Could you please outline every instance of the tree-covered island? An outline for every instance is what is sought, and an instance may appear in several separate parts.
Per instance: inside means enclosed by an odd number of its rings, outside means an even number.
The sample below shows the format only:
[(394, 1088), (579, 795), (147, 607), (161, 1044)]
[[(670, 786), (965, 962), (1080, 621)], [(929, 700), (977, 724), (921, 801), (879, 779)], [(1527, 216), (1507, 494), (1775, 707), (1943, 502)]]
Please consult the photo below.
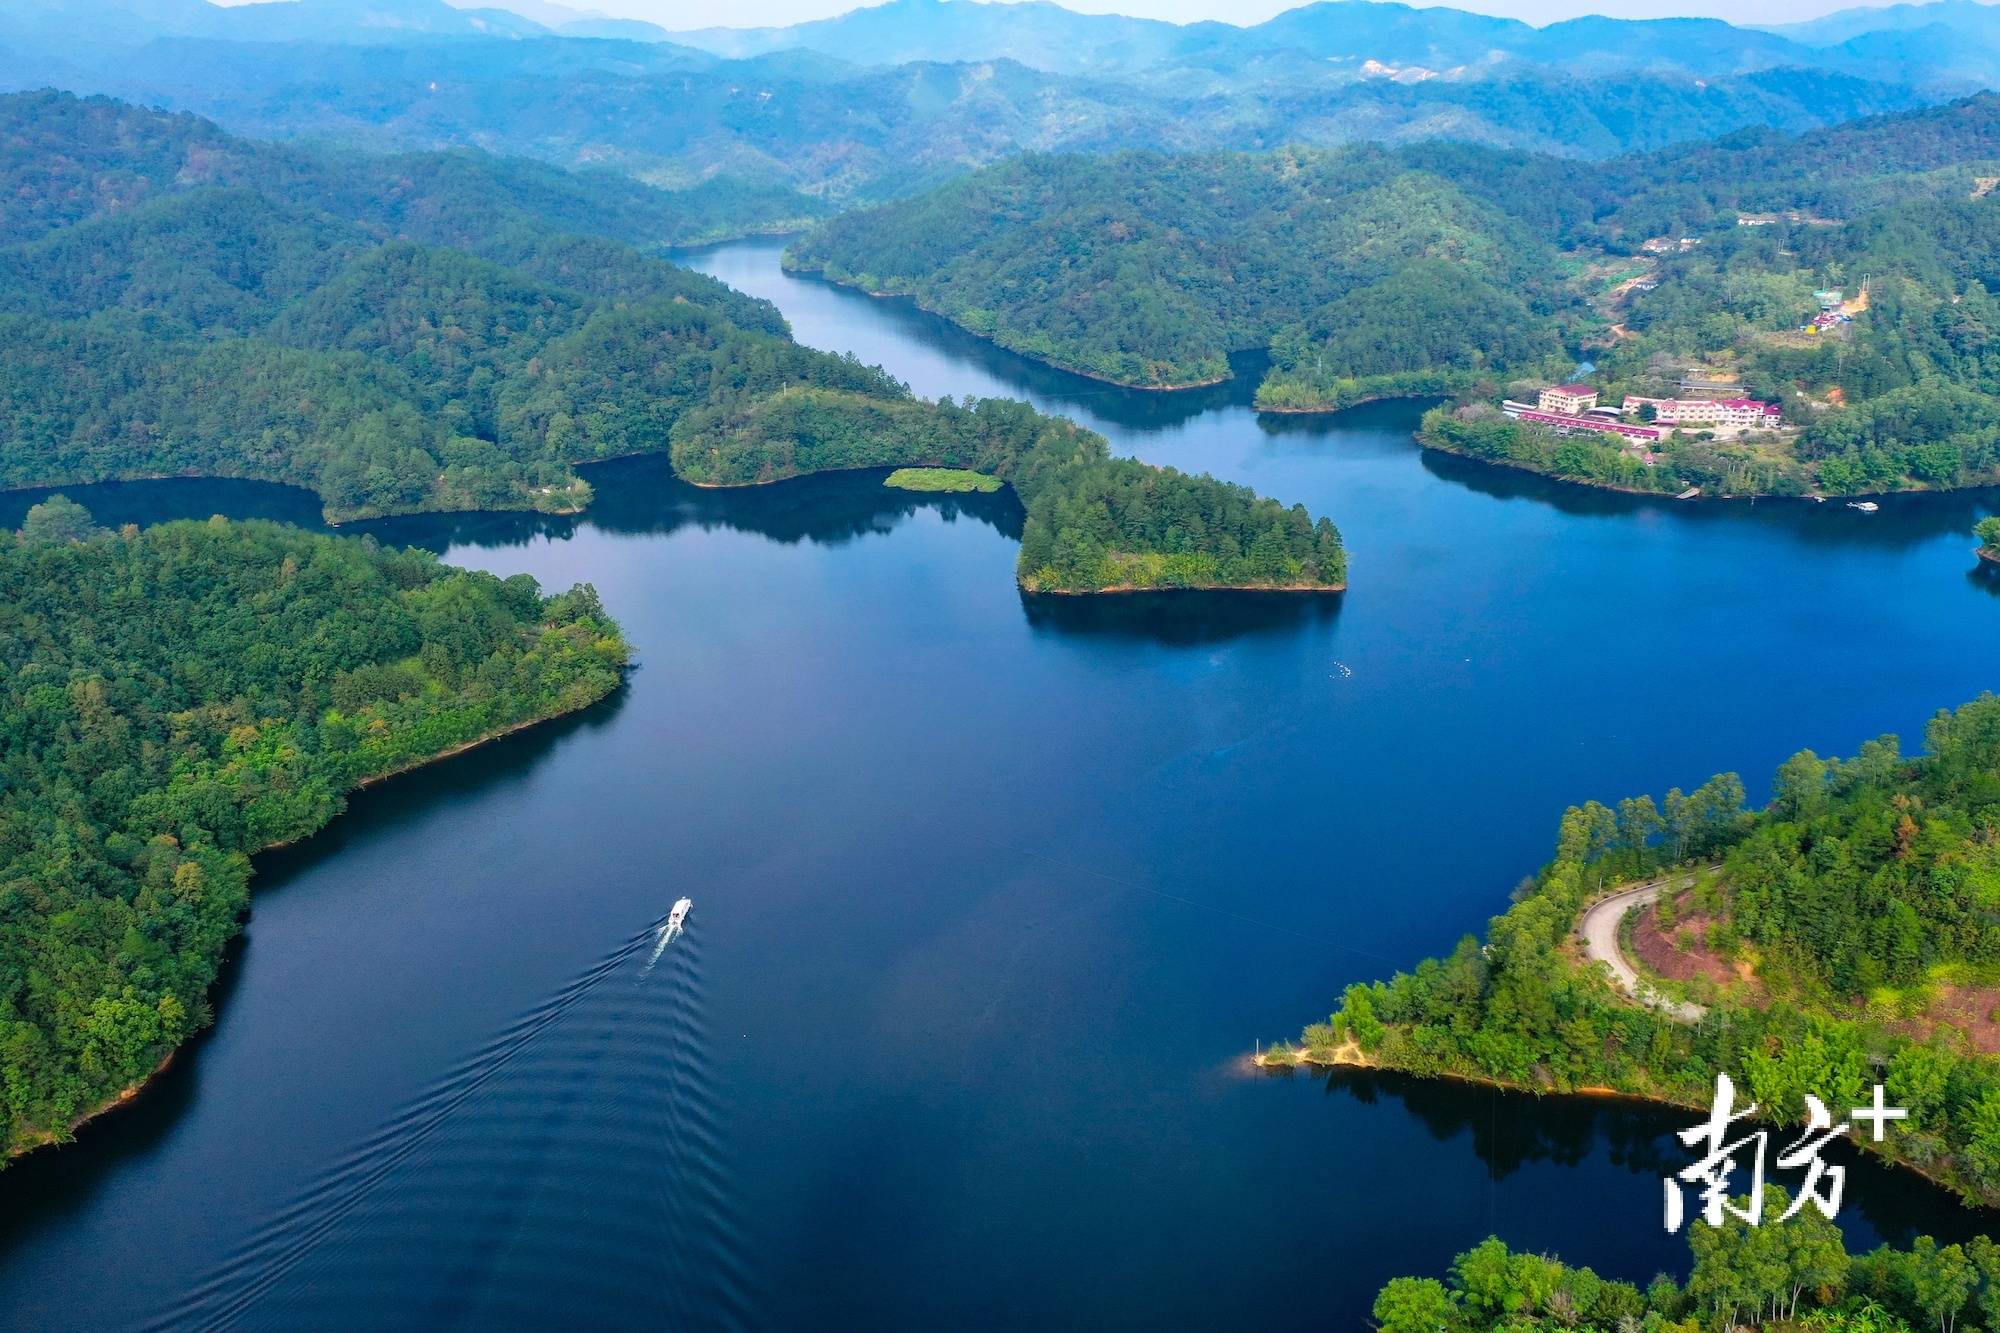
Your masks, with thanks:
[(532, 580), (451, 569), (429, 554), (261, 522), (210, 521), (99, 533), (79, 506), (53, 499), (32, 509), (21, 534), (0, 533), (0, 1079), (6, 1156), (68, 1136), (78, 1119), (131, 1093), (184, 1039), (211, 1019), (207, 993), (247, 908), (252, 853), (313, 834), (337, 814), (356, 787), (529, 724), (587, 707), (618, 687), (629, 649), (588, 585), (545, 597)]
[(681, 228), (681, 200), (620, 177), (565, 172), (467, 152), (368, 158), (245, 142), (197, 119), (49, 92), (0, 98), (0, 485), (31, 486), (159, 475), (236, 475), (311, 488), (332, 521), (439, 509), (581, 509), (591, 496), (575, 465), (640, 452), (668, 452), (682, 477), (702, 485), (747, 485), (842, 467), (964, 467), (1012, 483), (1029, 511), (1019, 581), (1036, 591), (1235, 586), (1338, 589), (1347, 571), (1333, 525), (1222, 482), (1112, 457), (1101, 437), (1016, 404), (927, 403), (879, 369), (798, 345), (774, 307), (645, 253)]

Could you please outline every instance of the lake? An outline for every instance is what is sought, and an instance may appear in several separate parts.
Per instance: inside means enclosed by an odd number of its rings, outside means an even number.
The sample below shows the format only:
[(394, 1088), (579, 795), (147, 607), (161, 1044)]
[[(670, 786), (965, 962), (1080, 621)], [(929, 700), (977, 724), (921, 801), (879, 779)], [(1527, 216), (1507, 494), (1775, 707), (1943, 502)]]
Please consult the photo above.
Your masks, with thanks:
[[(1490, 1233), (1641, 1283), (1687, 1253), (1660, 1225), (1661, 1176), (1688, 1160), (1670, 1132), (1689, 1117), (1621, 1103), (1525, 1097), (1378, 1075), (1261, 1077), (1242, 1057), (1324, 1015), (1342, 987), (1452, 948), (1547, 857), (1563, 807), (1742, 772), (1755, 794), (1794, 750), (1845, 753), (1988, 688), (2000, 649), (2000, 586), (1976, 567), (1969, 528), (2000, 496), (1890, 497), (1876, 516), (1802, 502), (1680, 504), (1584, 491), (1419, 450), (1407, 403), (1319, 418), (1258, 419), (1243, 381), (1181, 396), (1118, 390), (1027, 363), (907, 307), (782, 274), (775, 241), (695, 251), (687, 262), (781, 306), (802, 341), (883, 364), (923, 394), (1023, 396), (1107, 433), (1118, 451), (1239, 481), (1334, 517), (1352, 550), (1353, 590), (1337, 598), (1240, 595), (1024, 600), (1011, 581), (1020, 514), (1010, 495), (914, 497), (861, 472), (733, 493), (683, 487), (656, 457), (591, 468), (599, 502), (580, 519), (485, 514), (386, 521), (362, 529), (551, 587), (591, 580), (640, 650), (630, 685), (600, 707), (363, 793), (322, 837), (261, 859), (253, 915), (216, 993), (219, 1018), (136, 1103), (0, 1174), (0, 1324), (20, 1328), (405, 1326), (1354, 1327), (1388, 1276), (1435, 1272)], [(252, 483), (181, 481), (69, 489), (107, 523), (224, 512), (317, 522), (310, 496)], [(1989, 1227), (1913, 1176), (1859, 1166), (1842, 1215), (1853, 1245)], [(656, 951), (657, 925), (679, 895), (695, 900), (686, 936)], [(0, 495), (0, 524), (15, 525), (35, 494)]]

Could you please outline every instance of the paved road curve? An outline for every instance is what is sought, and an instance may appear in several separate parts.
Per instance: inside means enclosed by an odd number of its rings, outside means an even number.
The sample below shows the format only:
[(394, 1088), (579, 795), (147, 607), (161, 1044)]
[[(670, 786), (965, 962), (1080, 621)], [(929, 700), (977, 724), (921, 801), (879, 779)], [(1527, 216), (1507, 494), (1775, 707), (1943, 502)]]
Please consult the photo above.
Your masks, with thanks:
[(1618, 986), (1638, 1002), (1655, 1008), (1684, 1023), (1696, 1023), (1706, 1012), (1702, 1006), (1671, 1000), (1647, 985), (1619, 946), (1619, 927), (1629, 910), (1653, 903), (1670, 883), (1682, 888), (1694, 883), (1694, 874), (1666, 876), (1635, 884), (1593, 904), (1585, 912), (1579, 926), (1587, 959), (1606, 964)]

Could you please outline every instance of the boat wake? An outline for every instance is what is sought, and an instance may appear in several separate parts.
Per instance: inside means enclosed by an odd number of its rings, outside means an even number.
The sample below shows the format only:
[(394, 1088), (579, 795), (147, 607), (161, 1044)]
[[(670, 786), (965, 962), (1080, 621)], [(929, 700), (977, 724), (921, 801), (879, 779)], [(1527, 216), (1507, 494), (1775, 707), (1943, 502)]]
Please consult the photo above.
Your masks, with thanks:
[(152, 1328), (551, 1327), (741, 1328), (751, 1323), (749, 1249), (738, 1221), (704, 1007), (699, 937), (686, 938), (660, 983), (605, 985), (613, 977), (644, 978), (670, 940), (663, 922), (635, 934), (479, 1048), (342, 1157), (151, 1324)]

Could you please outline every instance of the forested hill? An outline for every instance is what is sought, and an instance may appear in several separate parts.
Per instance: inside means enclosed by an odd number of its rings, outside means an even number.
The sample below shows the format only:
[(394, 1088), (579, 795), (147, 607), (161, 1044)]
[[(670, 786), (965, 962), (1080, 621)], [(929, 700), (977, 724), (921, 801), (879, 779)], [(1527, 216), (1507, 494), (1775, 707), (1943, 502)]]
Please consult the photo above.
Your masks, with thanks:
[(532, 580), (450, 570), (430, 555), (259, 523), (184, 523), (90, 536), (87, 513), (57, 499), (32, 510), (24, 535), (0, 532), (0, 1123), (6, 1154), (67, 1133), (71, 1121), (131, 1087), (209, 1016), (206, 994), (246, 906), (251, 852), (319, 830), (355, 786), (507, 728), (580, 708), (617, 687), (627, 649), (588, 586), (545, 598)]
[[(1906, 758), (1892, 736), (1867, 744), (1854, 759), (1827, 760), (1803, 751), (1780, 768), (1768, 808), (1746, 811), (1742, 780), (1726, 773), (1692, 792), (1575, 807), (1563, 815), (1555, 857), (1513, 907), (1491, 921), (1484, 946), (1468, 937), (1454, 952), (1380, 984), (1350, 986), (1331, 1021), (1306, 1029), (1305, 1048), (1329, 1059), (1338, 1052), (1424, 1075), (1465, 1075), (1543, 1090), (1604, 1086), (1705, 1106), (1721, 1073), (1775, 1120), (1799, 1120), (1808, 1093), (1830, 1106), (1861, 1106), (1877, 1076), (1910, 1118), (1878, 1151), (1927, 1171), (1985, 1204), (2000, 1201), (2000, 1039), (1993, 1030), (2000, 937), (1993, 910), (2000, 894), (2000, 697), (1988, 695), (1931, 721), (1924, 755)], [(1646, 927), (1659, 943), (1625, 946), (1679, 970), (1654, 986), (1711, 1008), (1695, 1025), (1624, 998), (1601, 969), (1581, 961), (1572, 942), (1583, 906), (1618, 885), (1677, 867), (1701, 868)]]
[[(197, 115), (169, 114), (104, 97), (80, 97), (47, 90), (0, 96), (0, 170), (11, 187), (0, 203), (0, 243), (23, 241), (63, 224), (174, 192), (207, 186), (245, 185), (276, 192), (298, 205), (328, 211), (385, 234), (462, 247), (510, 226), (531, 225), (643, 247), (689, 244), (742, 231), (717, 213), (730, 192), (755, 194), (759, 188), (726, 181), (705, 189), (660, 190), (610, 170), (568, 171), (530, 160), (470, 150), (368, 154), (308, 145), (280, 145), (238, 138)], [(763, 224), (791, 224), (819, 208), (800, 197), (776, 207)]]
[(1288, 355), (1308, 355), (1304, 343), (1337, 337), (1336, 357), (1355, 374), (1539, 365), (1559, 354), (1567, 300), (1557, 284), (1555, 243), (1495, 201), (1469, 192), (1413, 155), (1364, 146), (1340, 150), (1288, 150), (1272, 154), (1028, 156), (953, 182), (917, 198), (836, 217), (789, 250), (787, 263), (872, 290), (904, 294), (1015, 351), (1122, 383), (1164, 388), (1224, 378), (1229, 351), (1284, 342)]
[(1988, 92), (1923, 109), (1876, 116), (1792, 135), (1769, 128), (1748, 129), (1726, 136), (1613, 159), (1593, 174), (1597, 189), (1591, 202), (1607, 238), (1637, 241), (1656, 235), (1706, 229), (1724, 214), (1801, 212), (1816, 217), (1842, 220), (1913, 198), (1964, 198), (1986, 165), (2000, 162), (2000, 94)]
[(671, 233), (669, 198), (621, 177), (578, 175), (468, 152), (387, 159), (310, 154), (233, 139), (205, 122), (59, 93), (0, 98), (0, 284), (0, 485), (36, 485), (160, 473), (240, 474), (313, 488), (334, 519), (436, 508), (574, 508), (588, 497), (568, 464), (635, 447), (604, 401), (595, 416), (554, 382), (594, 329), (636, 307), (687, 333), (682, 399), (749, 386), (758, 375), (888, 387), (877, 374), (794, 347), (773, 307), (631, 248)]
[[(2000, 478), (2000, 369), (1991, 296), (2000, 274), (2000, 95), (1991, 94), (1791, 137), (1763, 130), (1583, 168), (1562, 159), (1449, 143), (1229, 155), (1022, 158), (897, 203), (838, 216), (793, 246), (787, 262), (872, 290), (901, 293), (1019, 352), (1119, 382), (1159, 388), (1224, 377), (1230, 350), (1268, 348), (1272, 363), (1255, 399), (1266, 410), (1330, 410), (1373, 395), (1458, 395), (1459, 407), (1430, 419), (1422, 438), (1436, 446), (1588, 482), (1670, 493), (1845, 493), (1980, 484)], [(1498, 401), (1572, 375), (1578, 350), (1597, 367), (1590, 381), (1606, 400), (1672, 397), (1691, 366), (1753, 398), (1782, 401), (1787, 432), (1744, 441), (1678, 431), (1644, 452), (1600, 437), (1560, 439), (1500, 416)], [(1826, 290), (1841, 291), (1848, 318), (1812, 328)]]
[[(1602, 252), (1595, 303), (1611, 323), (1597, 340), (1591, 382), (1605, 400), (1673, 396), (1686, 368), (1698, 365), (1757, 399), (1781, 401), (1790, 431), (1764, 439), (1710, 440), (1698, 432), (1676, 432), (1642, 460), (1631, 450), (1584, 439), (1558, 440), (1503, 419), (1492, 403), (1505, 386), (1475, 386), (1460, 405), (1428, 418), (1422, 438), (1437, 446), (1585, 481), (1673, 494), (1694, 485), (1711, 494), (1874, 493), (1912, 487), (1952, 487), (2000, 481), (2000, 314), (1993, 297), (2000, 278), (2000, 96), (1985, 94), (1949, 105), (1800, 136), (1746, 135), (1606, 167), (1614, 191), (1576, 242)], [(1821, 323), (1821, 291), (1839, 292), (1844, 317)], [(1631, 255), (1648, 236), (1666, 253)]]
[[(31, 486), (155, 474), (233, 475), (286, 482), (316, 490), (332, 519), (437, 509), (579, 509), (591, 496), (571, 465), (623, 454), (667, 450), (707, 482), (740, 483), (832, 467), (924, 463), (949, 439), (1016, 483), (1031, 506), (1030, 532), (1073, 522), (1067, 543), (1023, 550), (1023, 581), (1048, 589), (1198, 584), (1339, 586), (1346, 573), (1332, 527), (1210, 480), (1110, 459), (1101, 438), (1038, 417), (922, 403), (882, 371), (795, 344), (774, 307), (632, 248), (670, 220), (672, 205), (637, 183), (460, 153), (383, 159), (298, 153), (230, 138), (204, 122), (64, 95), (0, 97), (0, 318), (0, 485)], [(830, 449), (756, 435), (771, 456), (726, 476), (709, 459), (719, 433), (738, 462), (749, 456), (736, 424), (793, 421), (802, 402)]]

